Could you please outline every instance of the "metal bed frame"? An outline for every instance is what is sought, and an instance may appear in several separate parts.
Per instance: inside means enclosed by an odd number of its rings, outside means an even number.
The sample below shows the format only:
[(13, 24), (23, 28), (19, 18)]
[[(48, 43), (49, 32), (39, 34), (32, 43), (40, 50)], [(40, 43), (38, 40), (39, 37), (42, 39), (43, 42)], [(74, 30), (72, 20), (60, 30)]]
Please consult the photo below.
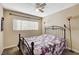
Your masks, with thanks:
[[(20, 33), (19, 35), (19, 44), (18, 42), (19, 51), (24, 55), (34, 55), (34, 42), (31, 42), (31, 48), (28, 43), (24, 38), (23, 35), (22, 37)], [(50, 26), (46, 28), (45, 29), (45, 33), (51, 34), (49, 33), (53, 34), (54, 30), (55, 30), (57, 35), (58, 32), (58, 36), (59, 35), (63, 34), (62, 35), (65, 41), (66, 39), (66, 26), (65, 23), (63, 27), (59, 26)], [(51, 32), (50, 33), (50, 31), (51, 31)], [(26, 44), (25, 45), (25, 43), (26, 43)], [(60, 32), (61, 32), (61, 33), (60, 33)]]

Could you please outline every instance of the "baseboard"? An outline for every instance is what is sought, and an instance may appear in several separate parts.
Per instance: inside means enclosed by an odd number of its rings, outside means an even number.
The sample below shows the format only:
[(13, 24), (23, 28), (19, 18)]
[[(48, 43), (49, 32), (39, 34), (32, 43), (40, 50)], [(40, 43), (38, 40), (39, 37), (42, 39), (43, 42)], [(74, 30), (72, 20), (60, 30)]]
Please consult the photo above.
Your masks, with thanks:
[(4, 49), (15, 47), (18, 45), (9, 45), (11, 46), (4, 47)]
[[(72, 50), (73, 51), (77, 53), (79, 53), (79, 51), (75, 49), (72, 49)], [(71, 50), (68, 46), (67, 49)]]

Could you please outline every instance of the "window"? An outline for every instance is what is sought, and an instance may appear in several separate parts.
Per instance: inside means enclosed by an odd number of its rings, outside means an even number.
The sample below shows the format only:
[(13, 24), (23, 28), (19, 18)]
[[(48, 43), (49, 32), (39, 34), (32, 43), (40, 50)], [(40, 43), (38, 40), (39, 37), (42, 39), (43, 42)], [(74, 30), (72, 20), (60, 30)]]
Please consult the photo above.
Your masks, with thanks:
[(32, 21), (22, 20), (14, 19), (13, 22), (13, 30), (38, 30), (38, 22)]

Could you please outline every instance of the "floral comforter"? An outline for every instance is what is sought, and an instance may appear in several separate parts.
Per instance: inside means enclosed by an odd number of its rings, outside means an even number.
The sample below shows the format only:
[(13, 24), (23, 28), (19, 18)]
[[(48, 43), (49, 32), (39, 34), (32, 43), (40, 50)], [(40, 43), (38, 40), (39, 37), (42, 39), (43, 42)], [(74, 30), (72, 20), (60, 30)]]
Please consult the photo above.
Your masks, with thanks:
[(62, 53), (66, 46), (65, 43), (65, 39), (61, 37), (59, 37), (55, 35), (43, 34), (45, 35), (36, 36), (28, 38), (25, 38), (29, 45), (31, 45), (31, 42), (34, 42), (34, 54), (37, 55), (58, 55), (62, 54)]

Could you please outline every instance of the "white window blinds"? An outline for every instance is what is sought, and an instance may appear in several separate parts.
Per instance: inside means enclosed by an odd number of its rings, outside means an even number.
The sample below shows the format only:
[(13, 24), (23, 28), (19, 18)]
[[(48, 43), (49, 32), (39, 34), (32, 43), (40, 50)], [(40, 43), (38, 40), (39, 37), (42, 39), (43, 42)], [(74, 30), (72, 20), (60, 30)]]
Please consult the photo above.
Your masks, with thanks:
[(21, 20), (17, 19), (13, 19), (13, 30), (38, 30), (38, 22), (33, 21)]

